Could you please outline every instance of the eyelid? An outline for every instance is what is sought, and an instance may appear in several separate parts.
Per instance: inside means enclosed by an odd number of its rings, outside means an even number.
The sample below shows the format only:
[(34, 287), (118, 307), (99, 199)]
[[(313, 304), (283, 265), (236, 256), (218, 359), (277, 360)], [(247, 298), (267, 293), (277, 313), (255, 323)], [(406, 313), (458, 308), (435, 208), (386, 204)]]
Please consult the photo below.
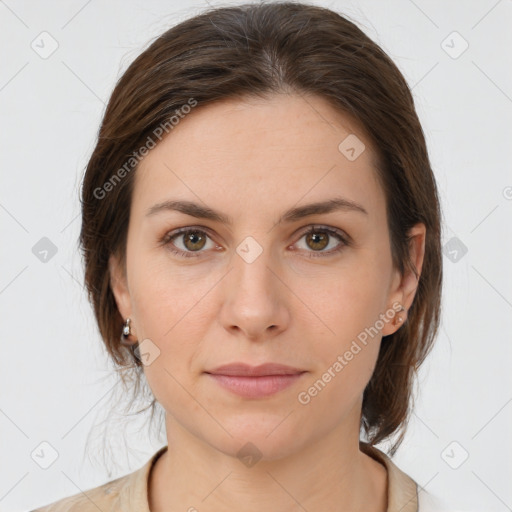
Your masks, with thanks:
[(309, 226), (299, 234), (298, 239), (296, 243), (309, 233), (320, 232), (327, 232), (330, 237), (338, 238), (339, 244), (337, 247), (328, 251), (306, 251), (307, 257), (310, 258), (318, 258), (334, 256), (342, 252), (347, 247), (352, 246), (352, 239), (346, 232), (333, 226), (316, 224), (313, 224)]
[(211, 233), (210, 229), (203, 226), (187, 226), (175, 229), (168, 231), (159, 239), (158, 244), (164, 246), (172, 246), (171, 252), (172, 252), (178, 255), (182, 255), (186, 254), (187, 256), (182, 257), (196, 257), (207, 251), (197, 251), (195, 254), (194, 251), (184, 251), (175, 247), (172, 243), (172, 241), (180, 236), (190, 232), (196, 231), (202, 233), (206, 235), (218, 246), (214, 240), (214, 238)]
[(334, 227), (334, 226), (318, 224), (314, 224), (307, 226), (304, 230), (299, 233), (301, 237), (310, 232), (319, 231), (325, 231), (329, 233), (337, 236), (341, 238), (347, 244), (351, 243), (351, 237), (343, 230), (339, 228)]

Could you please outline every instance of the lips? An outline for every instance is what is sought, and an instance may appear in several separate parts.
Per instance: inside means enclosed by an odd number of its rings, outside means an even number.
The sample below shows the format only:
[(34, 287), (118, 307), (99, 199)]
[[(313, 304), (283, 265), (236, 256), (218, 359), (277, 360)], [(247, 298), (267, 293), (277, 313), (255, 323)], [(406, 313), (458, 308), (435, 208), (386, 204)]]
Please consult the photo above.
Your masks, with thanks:
[(239, 396), (250, 399), (259, 399), (268, 397), (277, 393), (289, 387), (301, 378), (307, 371), (285, 365), (274, 363), (268, 363), (257, 366), (253, 366), (243, 363), (230, 363), (232, 364), (223, 365), (206, 372), (207, 376), (223, 388)]
[(289, 366), (276, 363), (267, 363), (257, 366), (252, 366), (245, 363), (237, 362), (220, 366), (212, 370), (207, 371), (205, 372), (214, 375), (238, 376), (245, 377), (254, 377), (278, 375), (294, 375), (302, 373), (305, 371), (300, 369)]

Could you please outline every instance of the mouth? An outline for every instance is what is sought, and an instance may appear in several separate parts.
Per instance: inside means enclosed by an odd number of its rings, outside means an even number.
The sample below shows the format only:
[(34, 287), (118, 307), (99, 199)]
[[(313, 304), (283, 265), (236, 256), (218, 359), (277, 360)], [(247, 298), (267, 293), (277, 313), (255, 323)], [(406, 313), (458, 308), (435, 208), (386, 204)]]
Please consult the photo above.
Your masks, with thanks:
[(219, 366), (212, 370), (205, 371), (207, 373), (217, 375), (242, 376), (251, 377), (271, 376), (280, 375), (295, 375), (306, 371), (291, 366), (275, 363), (266, 363), (258, 366), (254, 366), (241, 362), (235, 362)]
[(274, 363), (268, 363), (258, 366), (253, 366), (243, 363), (233, 363), (218, 367), (205, 373), (218, 384), (225, 389), (233, 393), (246, 398), (261, 398), (273, 395), (289, 387), (301, 378), (307, 371), (285, 365)]

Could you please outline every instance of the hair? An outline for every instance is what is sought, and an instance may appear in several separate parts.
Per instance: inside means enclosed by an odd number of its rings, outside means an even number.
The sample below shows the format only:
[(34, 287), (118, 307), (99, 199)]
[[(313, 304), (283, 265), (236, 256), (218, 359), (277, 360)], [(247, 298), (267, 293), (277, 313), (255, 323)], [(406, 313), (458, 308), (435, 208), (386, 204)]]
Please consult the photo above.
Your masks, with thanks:
[[(383, 339), (374, 372), (363, 393), (361, 431), (373, 445), (400, 433), (389, 451), (392, 455), (402, 442), (413, 401), (412, 389), (417, 370), (431, 349), (439, 327), (442, 279), (440, 208), (438, 194), (422, 128), (416, 112), (411, 92), (402, 74), (387, 54), (351, 21), (332, 10), (302, 3), (272, 2), (209, 9), (169, 29), (154, 40), (132, 63), (117, 82), (106, 108), (95, 147), (86, 168), (81, 193), (82, 223), (79, 241), (85, 266), (85, 281), (100, 333), (108, 353), (124, 383), (135, 380), (133, 391), (137, 394), (144, 375), (142, 362), (119, 341), (123, 323), (110, 285), (109, 256), (115, 253), (126, 273), (126, 242), (134, 176), (138, 164), (137, 153), (165, 127), (170, 134), (169, 120), (188, 104), (206, 105), (225, 99), (267, 98), (274, 94), (316, 95), (325, 99), (339, 112), (359, 122), (377, 154), (375, 172), (385, 196), (393, 265), (403, 274), (406, 269), (413, 271), (420, 280), (406, 321), (399, 330)], [(425, 251), (421, 277), (410, 258), (410, 228), (420, 221), (426, 225)], [(148, 406), (154, 409), (155, 397)]]

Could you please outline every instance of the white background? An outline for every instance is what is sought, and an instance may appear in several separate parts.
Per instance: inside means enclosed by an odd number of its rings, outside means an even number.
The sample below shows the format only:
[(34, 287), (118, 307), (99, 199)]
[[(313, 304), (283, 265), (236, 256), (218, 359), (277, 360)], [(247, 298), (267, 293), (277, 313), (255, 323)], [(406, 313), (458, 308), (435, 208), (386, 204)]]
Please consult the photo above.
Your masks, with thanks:
[[(126, 443), (136, 451), (129, 454), (119, 444), (124, 432), (116, 426), (107, 442), (117, 450), (115, 474), (90, 462), (84, 454), (87, 436), (100, 410), (110, 407), (105, 397), (115, 383), (83, 289), (81, 261), (77, 249), (80, 178), (93, 146), (105, 104), (119, 75), (153, 38), (172, 25), (208, 7), (205, 2), (149, 1), (103, 1), (35, 2), (8, 0), (0, 3), (0, 34), (2, 53), (0, 70), (1, 146), (0, 220), (2, 232), (0, 262), (1, 351), (0, 452), (0, 511), (24, 511), (85, 490), (137, 469), (166, 441), (151, 439), (144, 428), (128, 433)], [(469, 251), (455, 263), (444, 255), (445, 285), (442, 326), (435, 350), (421, 371), (420, 390), (405, 442), (393, 460), (421, 485), (459, 510), (512, 511), (512, 372), (512, 294), (511, 263), (512, 175), (511, 171), (512, 109), (512, 0), (452, 1), (356, 1), (316, 2), (347, 15), (390, 54), (404, 74), (413, 90), (440, 191), (444, 216), (443, 245), (456, 236)], [(58, 451), (58, 459), (47, 469), (42, 469), (30, 455), (45, 440)], [(55, 52), (44, 60), (30, 46), (46, 30), (59, 45)], [(57, 253), (44, 264), (32, 253), (32, 247), (44, 236), (57, 246)], [(466, 451), (470, 456), (457, 470), (449, 466), (461, 461)], [(452, 57), (463, 49), (464, 39), (470, 45), (457, 59)]]

